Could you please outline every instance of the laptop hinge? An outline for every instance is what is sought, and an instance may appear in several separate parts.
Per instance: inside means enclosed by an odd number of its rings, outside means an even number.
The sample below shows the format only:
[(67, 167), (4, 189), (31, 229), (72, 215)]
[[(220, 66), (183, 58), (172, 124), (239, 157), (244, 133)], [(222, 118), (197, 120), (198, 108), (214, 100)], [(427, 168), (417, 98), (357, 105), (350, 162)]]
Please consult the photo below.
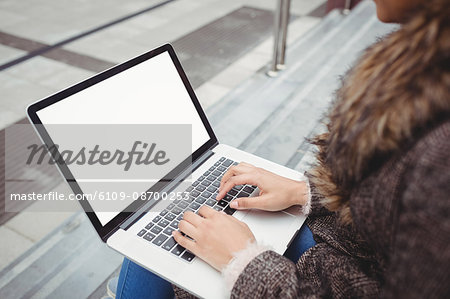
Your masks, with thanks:
[[(186, 170), (182, 172), (170, 183), (166, 187), (159, 191), (160, 193), (169, 192), (176, 187), (194, 171), (215, 153), (210, 150), (208, 150), (195, 161)], [(129, 217), (113, 231), (115, 231), (119, 228), (126, 230), (139, 220), (142, 216), (152, 208), (159, 201), (149, 198), (149, 202), (145, 204), (138, 210)]]

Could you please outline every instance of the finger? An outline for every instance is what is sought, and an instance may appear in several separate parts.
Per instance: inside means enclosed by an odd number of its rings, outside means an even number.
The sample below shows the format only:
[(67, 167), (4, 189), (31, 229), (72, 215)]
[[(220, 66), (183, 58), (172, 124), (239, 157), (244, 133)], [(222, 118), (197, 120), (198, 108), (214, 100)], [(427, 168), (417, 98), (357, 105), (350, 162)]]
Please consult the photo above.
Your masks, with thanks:
[(203, 220), (203, 218), (196, 214), (190, 211), (188, 211), (183, 214), (183, 220), (184, 220), (192, 224), (193, 226), (198, 227), (201, 223)]
[(202, 206), (199, 210), (199, 215), (203, 216), (205, 218), (210, 218), (218, 213), (220, 213), (211, 208), (206, 206)]
[(257, 185), (256, 178), (254, 174), (255, 173), (246, 173), (244, 174), (243, 174), (231, 177), (223, 186), (222, 189), (218, 189), (220, 190), (216, 198), (218, 200), (222, 199), (226, 194), (228, 192), (235, 186), (238, 185), (246, 184)]
[(242, 173), (251, 171), (251, 167), (249, 165), (243, 164), (241, 161), (241, 163), (235, 166), (231, 166), (228, 170), (223, 176), (221, 180), (221, 184), (219, 187), (219, 191), (225, 182), (226, 183), (231, 177), (232, 177), (236, 175), (242, 174)]
[(195, 240), (197, 236), (197, 230), (195, 226), (194, 226), (189, 222), (185, 220), (181, 220), (178, 225), (179, 230), (188, 236)]
[(262, 195), (261, 196), (251, 197), (242, 197), (234, 199), (230, 204), (230, 207), (238, 210), (255, 208), (260, 209), (264, 209), (267, 205), (268, 196)]
[(195, 241), (193, 241), (184, 236), (178, 231), (174, 231), (173, 230), (172, 235), (177, 243), (188, 250), (197, 255), (197, 247)]

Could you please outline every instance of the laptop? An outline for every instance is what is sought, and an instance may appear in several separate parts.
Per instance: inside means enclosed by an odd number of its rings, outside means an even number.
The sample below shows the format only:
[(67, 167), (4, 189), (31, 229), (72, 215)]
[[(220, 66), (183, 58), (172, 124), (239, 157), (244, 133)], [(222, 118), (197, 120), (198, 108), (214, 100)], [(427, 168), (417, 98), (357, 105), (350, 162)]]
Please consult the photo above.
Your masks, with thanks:
[[(136, 180), (130, 180), (126, 171), (116, 172), (114, 176), (108, 177), (113, 171), (102, 172), (108, 179), (104, 188), (113, 190), (118, 186), (125, 186), (131, 193), (146, 196), (135, 196), (133, 200), (119, 203), (104, 200), (100, 206), (85, 198), (79, 201), (100, 238), (111, 248), (161, 277), (199, 297), (208, 298), (224, 298), (230, 295), (219, 272), (179, 245), (170, 237), (186, 210), (196, 212), (203, 204), (226, 213), (244, 222), (249, 226), (258, 242), (271, 246), (276, 253), (283, 254), (305, 220), (298, 207), (278, 212), (268, 212), (256, 210), (237, 211), (229, 207), (229, 202), (237, 197), (259, 195), (258, 186), (246, 185), (235, 186), (219, 203), (215, 199), (220, 180), (229, 167), (243, 161), (295, 180), (303, 180), (303, 174), (254, 155), (224, 144), (219, 143), (171, 45), (166, 44), (158, 48), (143, 54), (32, 104), (27, 109), (27, 114), (41, 139), (48, 148), (58, 144), (84, 144), (88, 138), (86, 133), (69, 131), (86, 129), (84, 125), (97, 126), (86, 130), (106, 132), (100, 127), (111, 123), (112, 133), (96, 134), (98, 140), (107, 135), (112, 135), (108, 142), (119, 142), (132, 134), (122, 134), (118, 128), (136, 126), (153, 126), (167, 125), (168, 129), (160, 136), (152, 136), (164, 144), (177, 143), (180, 148), (186, 145), (176, 158), (162, 160), (175, 162), (160, 171), (153, 172), (150, 181), (138, 176)], [(50, 153), (57, 162), (59, 169), (75, 194), (80, 195), (86, 194), (99, 182), (98, 177), (88, 177), (93, 172), (83, 173), (74, 168), (76, 163), (69, 164), (60, 160), (62, 147)], [(159, 198), (161, 194), (181, 194), (182, 196), (167, 196), (166, 201)], [(53, 129), (53, 125), (60, 125), (58, 130)], [(149, 164), (146, 169), (157, 168)], [(116, 205), (110, 210), (104, 208)]]

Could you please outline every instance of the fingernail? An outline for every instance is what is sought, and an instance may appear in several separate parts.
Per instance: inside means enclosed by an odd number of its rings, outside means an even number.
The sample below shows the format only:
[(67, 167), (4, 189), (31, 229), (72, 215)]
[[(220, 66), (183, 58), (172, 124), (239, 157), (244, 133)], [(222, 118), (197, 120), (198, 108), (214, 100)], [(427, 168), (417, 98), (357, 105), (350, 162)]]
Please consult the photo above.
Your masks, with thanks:
[(238, 208), (238, 202), (239, 201), (235, 200), (231, 202), (230, 205), (231, 208), (236, 208), (234, 209)]

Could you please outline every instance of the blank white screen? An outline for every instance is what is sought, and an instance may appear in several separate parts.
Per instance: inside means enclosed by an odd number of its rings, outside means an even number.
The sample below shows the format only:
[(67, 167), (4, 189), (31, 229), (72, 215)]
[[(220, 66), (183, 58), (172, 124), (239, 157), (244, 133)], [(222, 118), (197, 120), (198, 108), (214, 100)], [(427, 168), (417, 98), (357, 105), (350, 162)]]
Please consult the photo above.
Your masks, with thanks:
[[(199, 116), (168, 52), (163, 53), (64, 99), (37, 112), (38, 116), (43, 124), (187, 124), (192, 124), (192, 153), (209, 140), (209, 135)], [(103, 226), (119, 213), (117, 212), (97, 212), (96, 214)], [(58, 140), (53, 140), (54, 144), (58, 144)], [(147, 189), (137, 191), (143, 192)]]

